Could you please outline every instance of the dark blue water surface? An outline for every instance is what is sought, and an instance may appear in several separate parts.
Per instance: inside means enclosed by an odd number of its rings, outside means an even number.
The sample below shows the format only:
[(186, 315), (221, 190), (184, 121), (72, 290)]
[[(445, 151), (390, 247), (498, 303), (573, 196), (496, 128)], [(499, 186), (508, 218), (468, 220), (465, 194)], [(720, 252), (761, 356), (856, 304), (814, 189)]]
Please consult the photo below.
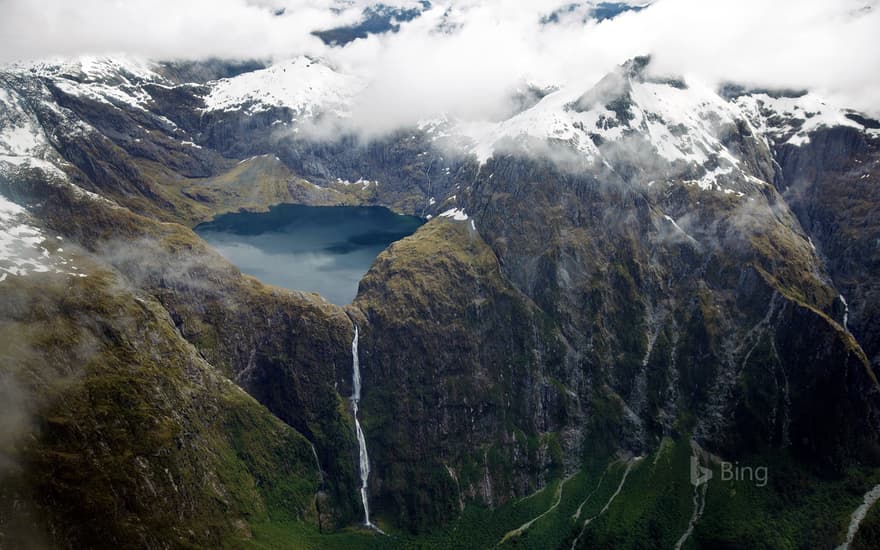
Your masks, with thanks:
[(356, 295), (359, 282), (379, 253), (392, 243), (415, 232), (425, 222), (417, 217), (399, 215), (380, 207), (315, 207), (295, 205), (277, 205), (265, 213), (244, 212), (221, 215), (212, 221), (198, 225), (194, 230), (241, 271), (254, 276), (267, 283), (295, 290), (318, 292), (333, 303), (344, 305), (350, 303)]

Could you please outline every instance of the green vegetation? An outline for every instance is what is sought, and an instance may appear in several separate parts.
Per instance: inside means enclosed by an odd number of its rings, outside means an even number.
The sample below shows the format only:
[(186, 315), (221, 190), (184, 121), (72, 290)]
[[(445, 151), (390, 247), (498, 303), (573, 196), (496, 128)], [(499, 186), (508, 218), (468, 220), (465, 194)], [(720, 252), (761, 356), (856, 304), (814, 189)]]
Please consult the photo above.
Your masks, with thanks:
[[(666, 439), (655, 454), (649, 455), (634, 465), (618, 495), (607, 511), (592, 522), (579, 540), (579, 548), (627, 548), (652, 547), (672, 548), (686, 528), (693, 509), (692, 500), (693, 488), (688, 479), (689, 471), (690, 448), (686, 441), (673, 441)], [(609, 483), (611, 490), (617, 487), (617, 483)], [(622, 464), (615, 467), (619, 470), (623, 468)]]
[[(224, 540), (251, 538), (249, 524), (270, 521), (314, 521), (318, 475), (309, 442), (215, 372), (177, 332), (158, 302), (129, 293), (113, 275), (93, 267), (84, 279), (49, 274), (13, 279), (3, 286), (1, 300), (12, 307), (3, 311), (0, 331), (3, 388), (13, 386), (19, 403), (2, 403), (4, 415), (27, 412), (0, 441), (5, 466), (0, 472), (0, 529), (5, 535), (4, 543), (27, 545), (49, 537), (64, 546), (104, 547), (115, 544), (213, 546)], [(10, 511), (24, 506), (36, 520), (18, 525)]]
[[(539, 492), (491, 510), (471, 502), (457, 519), (441, 529), (416, 536), (404, 533), (390, 533), (388, 537), (356, 529), (324, 536), (314, 528), (295, 523), (276, 523), (254, 526), (254, 539), (246, 547), (270, 549), (297, 548), (398, 548), (402, 549), (459, 548), (569, 548), (586, 520), (592, 519), (578, 540), (577, 548), (672, 548), (686, 530), (694, 510), (694, 489), (689, 480), (690, 445), (686, 439), (673, 440), (666, 438), (656, 452), (634, 462), (624, 484), (620, 486), (628, 461), (616, 460), (584, 470), (566, 480), (555, 479)], [(797, 466), (784, 452), (779, 454), (754, 456), (736, 465), (767, 465), (769, 482), (765, 488), (748, 480), (723, 481), (719, 463), (712, 464), (714, 476), (709, 483), (704, 512), (684, 548), (783, 548), (834, 547), (843, 540), (851, 512), (858, 506), (865, 490), (880, 480), (880, 473), (853, 469), (845, 479), (822, 479)], [(875, 539), (879, 513), (875, 508), (865, 519), (854, 547), (868, 548)], [(507, 533), (537, 518), (527, 529), (501, 543)], [(619, 486), (620, 493), (608, 504)]]
[(722, 545), (765, 549), (834, 548), (844, 540), (851, 513), (858, 507), (865, 492), (880, 481), (880, 471), (852, 468), (843, 478), (825, 479), (815, 475), (792, 459), (788, 452), (776, 452), (750, 457), (749, 461), (740, 461), (741, 465), (760, 465), (768, 467), (768, 482), (765, 488), (749, 481), (722, 481), (719, 467), (713, 467), (714, 475), (707, 492), (706, 513), (696, 527), (695, 536), (705, 546)]
[[(754, 212), (738, 197), (700, 192), (694, 185), (666, 186), (659, 202), (576, 178), (556, 186), (544, 169), (530, 172), (523, 185), (494, 182), (479, 196), (462, 198), (480, 206), (479, 227), (438, 218), (379, 256), (354, 305), (344, 310), (311, 295), (287, 292), (241, 276), (188, 230), (31, 182), (3, 189), (34, 206), (41, 223), (100, 255), (111, 274), (95, 267), (84, 280), (43, 275), (4, 282), (0, 330), (0, 397), (23, 396), (29, 414), (10, 440), (0, 440), (0, 528), (13, 544), (41, 547), (47, 534), (80, 547), (130, 544), (246, 548), (416, 548), (569, 547), (589, 519), (578, 546), (606, 548), (672, 547), (686, 530), (694, 508), (686, 433), (696, 426), (723, 369), (735, 366), (729, 411), (733, 427), (716, 441), (745, 465), (768, 465), (769, 486), (721, 481), (718, 466), (708, 488), (706, 509), (685, 547), (806, 548), (840, 543), (851, 513), (879, 474), (858, 464), (876, 442), (873, 404), (862, 397), (876, 390), (876, 379), (856, 340), (840, 326), (840, 302), (792, 218), (767, 188)], [(124, 205), (163, 220), (192, 221), (237, 208), (260, 209), (274, 202), (380, 200), (375, 187), (317, 191), (268, 156), (237, 163), (222, 160), (211, 177), (185, 177), (155, 161), (137, 161), (136, 178), (96, 183)], [(360, 516), (348, 395), (351, 316), (360, 327), (365, 390), (361, 409), (373, 468), (370, 492), (376, 518), (389, 537), (351, 527)], [(682, 224), (701, 246), (664, 242), (653, 226), (661, 212), (688, 212), (692, 218)], [(877, 545), (880, 513), (874, 509), (866, 519), (855, 546)], [(659, 450), (636, 462), (613, 458), (621, 447), (636, 448), (645, 441)], [(568, 480), (564, 476), (582, 458), (582, 470)], [(307, 439), (315, 443), (323, 484)], [(230, 383), (233, 379), (263, 406)], [(650, 331), (658, 337), (648, 354)]]
[(270, 206), (284, 203), (318, 205), (329, 205), (350, 204), (358, 201), (346, 197), (343, 193), (318, 187), (296, 176), (282, 163), (272, 155), (263, 155), (239, 162), (217, 176), (206, 178), (170, 179), (164, 182), (163, 187), (192, 201), (193, 214), (184, 221), (207, 221), (219, 214), (241, 210), (256, 211), (266, 211)]
[[(384, 536), (368, 531), (354, 530), (328, 535), (319, 534), (316, 529), (298, 524), (276, 524), (254, 527), (254, 540), (247, 544), (248, 548), (280, 549), (291, 548), (373, 548), (420, 549), (437, 548), (485, 549), (497, 546), (507, 532), (546, 512), (556, 501), (556, 492), (562, 480), (557, 479), (539, 492), (491, 510), (474, 503), (469, 504), (461, 516), (448, 525), (437, 531), (418, 536), (402, 533), (394, 533)], [(574, 524), (571, 516), (583, 500), (593, 489), (601, 473), (595, 477), (591, 473), (581, 472), (564, 482), (559, 506), (536, 522), (522, 536), (508, 542), (502, 547), (553, 548), (559, 546)]]

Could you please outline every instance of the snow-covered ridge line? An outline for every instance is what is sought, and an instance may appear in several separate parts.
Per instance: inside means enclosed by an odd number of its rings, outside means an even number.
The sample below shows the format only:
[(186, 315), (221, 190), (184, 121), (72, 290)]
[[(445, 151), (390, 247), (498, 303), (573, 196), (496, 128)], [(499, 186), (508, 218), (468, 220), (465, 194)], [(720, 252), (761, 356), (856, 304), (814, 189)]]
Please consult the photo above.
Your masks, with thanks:
[(145, 81), (156, 80), (165, 80), (156, 71), (158, 63), (143, 58), (125, 55), (103, 56), (92, 56), (85, 55), (76, 57), (54, 57), (31, 61), (21, 61), (0, 65), (0, 71), (46, 77), (74, 77), (78, 79), (87, 81), (108, 80), (119, 80), (121, 76), (130, 83), (132, 79)]
[(548, 94), (532, 107), (500, 123), (459, 123), (456, 132), (473, 139), (472, 151), (482, 163), (493, 154), (502, 140), (528, 138), (566, 143), (577, 152), (598, 163), (602, 158), (601, 143), (622, 142), (632, 137), (634, 131), (646, 139), (657, 155), (670, 162), (705, 163), (712, 157), (719, 157), (732, 166), (738, 162), (722, 145), (717, 135), (722, 124), (734, 124), (741, 116), (737, 108), (708, 87), (695, 82), (681, 87), (612, 74), (587, 91), (569, 86)]
[[(482, 163), (511, 146), (540, 155), (546, 153), (548, 143), (562, 146), (587, 164), (604, 165), (613, 171), (620, 154), (647, 158), (659, 173), (679, 174), (700, 189), (744, 196), (738, 184), (754, 177), (722, 137), (743, 126), (767, 147), (782, 144), (801, 146), (809, 143), (809, 133), (825, 127), (848, 126), (880, 137), (880, 130), (866, 129), (850, 111), (832, 106), (811, 92), (797, 97), (772, 96), (765, 92), (748, 92), (734, 97), (699, 82), (647, 77), (645, 58), (637, 58), (593, 85), (542, 86), (538, 102), (502, 121), (456, 121), (441, 113), (418, 122), (417, 128), (442, 145), (476, 157)], [(298, 130), (296, 122), (323, 114), (346, 119), (368, 83), (358, 77), (341, 73), (317, 59), (300, 56), (259, 69), (199, 85), (204, 90), (205, 112), (240, 112), (249, 116), (275, 109), (289, 109), (293, 118), (293, 133)], [(161, 75), (160, 63), (122, 56), (47, 60), (0, 67), (0, 75), (36, 76), (48, 80), (63, 92), (122, 109), (148, 111), (155, 108), (147, 84), (169, 87), (172, 83)], [(59, 165), (41, 153), (27, 152), (45, 141), (34, 127), (15, 123), (6, 125), (0, 115), (0, 163), (19, 166), (26, 163), (50, 171)], [(8, 99), (9, 91), (0, 90), (0, 104)], [(31, 157), (30, 161), (5, 157)], [(151, 112), (171, 125), (171, 121)], [(196, 148), (193, 141), (182, 142)]]
[(158, 63), (141, 58), (124, 56), (84, 56), (73, 58), (53, 58), (29, 62), (18, 62), (0, 67), (0, 71), (21, 76), (34, 76), (48, 79), (63, 92), (72, 96), (81, 97), (114, 106), (125, 106), (146, 111), (152, 98), (143, 88), (143, 83), (171, 84), (156, 71)]
[(865, 130), (864, 126), (846, 115), (852, 112), (832, 105), (814, 93), (807, 93), (798, 97), (774, 97), (764, 93), (755, 93), (737, 97), (735, 103), (764, 137), (778, 144), (801, 146), (810, 143), (809, 134), (822, 128), (830, 128), (841, 126)]
[(513, 149), (543, 155), (548, 143), (560, 144), (588, 163), (612, 168), (620, 155), (643, 156), (668, 164), (667, 172), (694, 174), (689, 181), (704, 190), (744, 196), (741, 190), (729, 187), (732, 181), (754, 181), (755, 177), (726, 141), (743, 127), (745, 140), (754, 139), (768, 148), (784, 143), (798, 147), (809, 143), (811, 133), (824, 128), (848, 127), (863, 131), (870, 136), (880, 136), (880, 131), (863, 126), (854, 112), (834, 106), (812, 93), (794, 97), (772, 97), (764, 92), (750, 92), (731, 99), (723, 91), (694, 80), (653, 79), (628, 64), (618, 72), (610, 74), (587, 90), (565, 86), (545, 95), (534, 105), (503, 121), (456, 121), (441, 117), (421, 121), (419, 127), (434, 139), (463, 138), (468, 143), (464, 148), (482, 164), (498, 153)]
[(67, 181), (66, 175), (58, 166), (63, 162), (50, 144), (43, 128), (36, 117), (27, 106), (26, 101), (15, 91), (0, 88), (0, 174), (11, 174), (30, 169), (37, 169), (54, 178)]
[[(68, 185), (77, 196), (86, 196), (92, 199), (106, 200), (73, 184), (62, 169), (67, 164), (50, 142), (45, 130), (24, 97), (13, 89), (0, 88), (0, 175), (8, 176), (13, 179), (31, 170), (38, 170), (53, 183)], [(84, 131), (82, 127), (72, 123), (67, 129), (74, 132)], [(56, 105), (50, 105), (57, 113), (62, 111)]]

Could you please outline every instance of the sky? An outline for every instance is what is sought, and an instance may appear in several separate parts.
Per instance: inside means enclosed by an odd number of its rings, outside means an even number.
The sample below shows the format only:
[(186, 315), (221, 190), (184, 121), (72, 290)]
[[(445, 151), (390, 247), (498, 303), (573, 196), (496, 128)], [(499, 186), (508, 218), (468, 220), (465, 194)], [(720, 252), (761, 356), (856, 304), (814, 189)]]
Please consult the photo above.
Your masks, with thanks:
[[(758, 87), (810, 89), (841, 105), (880, 116), (880, 50), (875, 43), (880, 31), (880, 0), (657, 0), (643, 11), (626, 13), (611, 20), (584, 23), (578, 10), (553, 25), (543, 25), (540, 19), (573, 0), (438, 0), (420, 17), (401, 25), (400, 33), (371, 36), (334, 49), (324, 44), (310, 32), (357, 22), (366, 0), (59, 0), (0, 0), (0, 62), (56, 56), (124, 53), (158, 60), (214, 58), (282, 59), (304, 54), (322, 58), (339, 71), (359, 75), (369, 84), (357, 100), (354, 116), (364, 125), (380, 128), (411, 122), (440, 111), (464, 119), (488, 119), (506, 112), (511, 92), (529, 83), (545, 86), (590, 86), (615, 66), (636, 55), (652, 54), (654, 72), (718, 83), (732, 81)], [(414, 0), (389, 0), (384, 3), (405, 6), (417, 4)]]

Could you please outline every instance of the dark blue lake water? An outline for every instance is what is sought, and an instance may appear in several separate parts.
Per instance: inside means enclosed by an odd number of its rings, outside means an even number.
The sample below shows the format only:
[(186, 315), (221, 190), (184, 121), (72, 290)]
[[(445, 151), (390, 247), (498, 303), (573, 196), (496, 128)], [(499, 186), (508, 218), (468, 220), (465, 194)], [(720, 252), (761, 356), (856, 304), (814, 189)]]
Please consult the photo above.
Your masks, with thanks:
[(356, 295), (359, 281), (368, 270), (378, 254), (392, 243), (415, 232), (425, 222), (417, 217), (399, 215), (380, 207), (315, 207), (295, 205), (278, 205), (263, 213), (233, 213), (219, 216), (212, 221), (198, 225), (194, 230), (221, 254), (243, 272), (254, 276), (267, 283), (295, 290), (317, 292), (335, 304), (344, 305), (350, 303)]

